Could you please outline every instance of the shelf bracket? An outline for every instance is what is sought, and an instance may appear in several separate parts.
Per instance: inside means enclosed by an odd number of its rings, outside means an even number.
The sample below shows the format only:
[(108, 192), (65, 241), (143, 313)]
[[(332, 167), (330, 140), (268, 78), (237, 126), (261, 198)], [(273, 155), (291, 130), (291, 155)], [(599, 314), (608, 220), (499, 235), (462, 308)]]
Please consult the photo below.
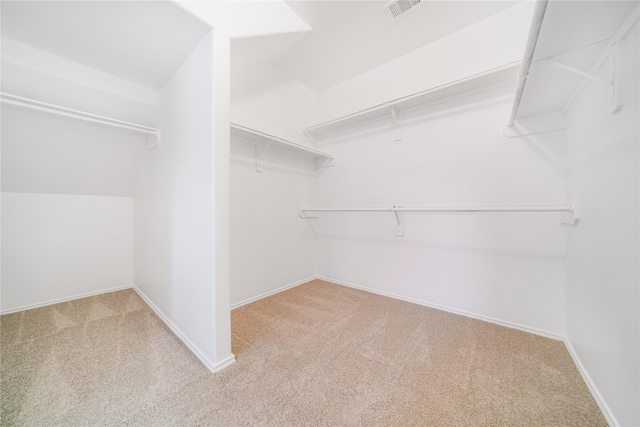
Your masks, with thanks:
[(319, 169), (323, 169), (333, 167), (336, 165), (336, 160), (333, 158), (328, 158), (323, 164), (317, 167)]
[(399, 206), (392, 206), (392, 211), (394, 212), (396, 219), (396, 236), (400, 237), (404, 236), (404, 212), (396, 210), (401, 207)]
[(316, 145), (318, 145), (317, 142), (317, 141), (308, 131), (304, 130), (302, 133), (302, 139), (306, 141), (311, 142)]
[(391, 104), (387, 104), (390, 109), (391, 114), (394, 125), (394, 141), (398, 141), (402, 140), (402, 116), (400, 112)]
[(573, 225), (577, 224), (580, 218), (580, 204), (577, 202), (571, 202), (571, 211), (562, 213), (562, 221), (561, 219), (562, 224)]
[(160, 131), (158, 131), (153, 134), (149, 134), (147, 137), (146, 142), (146, 147), (149, 152), (160, 145), (161, 134)]
[[(273, 141), (269, 140), (266, 144), (257, 144), (256, 147), (256, 171), (259, 172), (263, 172), (263, 170), (264, 158), (270, 146)], [(278, 139), (277, 137), (276, 140)]]
[(610, 44), (609, 51), (609, 56), (612, 68), (613, 81), (609, 98), (609, 113), (614, 113), (620, 110), (623, 105), (623, 94), (622, 87), (623, 75), (622, 77), (623, 65), (622, 63), (624, 55), (624, 41), (620, 40), (615, 40)]
[(300, 218), (305, 219), (312, 219), (319, 218), (316, 216), (310, 216), (303, 210), (301, 210), (299, 216)]

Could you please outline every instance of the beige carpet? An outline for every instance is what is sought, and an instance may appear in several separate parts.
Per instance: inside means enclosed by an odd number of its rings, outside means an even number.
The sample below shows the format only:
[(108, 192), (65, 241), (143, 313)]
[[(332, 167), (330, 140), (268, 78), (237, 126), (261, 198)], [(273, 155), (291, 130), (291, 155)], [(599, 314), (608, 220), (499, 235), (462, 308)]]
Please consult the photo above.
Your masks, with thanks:
[(218, 374), (210, 374), (133, 291), (128, 290), (1, 316), (1, 425), (127, 425), (150, 426), (177, 425), (287, 425), (332, 426), (353, 425), (492, 426), (607, 425), (561, 342), (321, 281), (314, 281), (232, 311), (233, 350), (238, 361)]

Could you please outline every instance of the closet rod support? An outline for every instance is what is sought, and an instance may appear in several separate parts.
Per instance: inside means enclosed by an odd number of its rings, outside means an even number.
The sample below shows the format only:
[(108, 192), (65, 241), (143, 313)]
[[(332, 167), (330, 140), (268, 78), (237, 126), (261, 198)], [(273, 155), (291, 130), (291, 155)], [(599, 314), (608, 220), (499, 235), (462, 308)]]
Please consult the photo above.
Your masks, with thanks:
[(562, 224), (569, 225), (573, 225), (577, 224), (580, 218), (580, 206), (579, 202), (572, 202), (568, 212), (564, 212), (561, 220)]
[(315, 219), (319, 217), (317, 216), (310, 216), (303, 210), (300, 211), (299, 217), (303, 219)]
[(394, 141), (402, 141), (402, 115), (393, 104), (387, 103), (391, 113), (391, 117), (393, 122), (394, 128)]
[(303, 138), (303, 140), (305, 140), (314, 144), (317, 145), (317, 141), (316, 138), (311, 135), (311, 133), (306, 130), (303, 130), (302, 134)]
[[(256, 172), (263, 172), (264, 158), (271, 144), (275, 140), (270, 140), (265, 144), (256, 144)], [(275, 138), (276, 141), (279, 138)]]
[(322, 165), (318, 166), (318, 169), (324, 169), (328, 168), (333, 167), (336, 165), (336, 160), (333, 158), (328, 158)]
[(404, 212), (399, 210), (402, 206), (392, 206), (391, 210), (394, 212), (396, 219), (396, 236), (400, 237), (404, 236)]

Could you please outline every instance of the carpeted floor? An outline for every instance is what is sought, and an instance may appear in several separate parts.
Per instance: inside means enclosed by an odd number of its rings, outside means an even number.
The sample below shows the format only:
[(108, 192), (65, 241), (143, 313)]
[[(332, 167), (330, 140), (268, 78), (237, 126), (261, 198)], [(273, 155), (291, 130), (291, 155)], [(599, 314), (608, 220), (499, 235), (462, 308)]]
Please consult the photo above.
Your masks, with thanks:
[(211, 375), (131, 289), (1, 316), (1, 425), (125, 425), (148, 426), (181, 425), (278, 425), (341, 426), (345, 425), (498, 426), (603, 426), (607, 424), (562, 343), (512, 329), (316, 280), (232, 311), (233, 351), (238, 360), (224, 371)]

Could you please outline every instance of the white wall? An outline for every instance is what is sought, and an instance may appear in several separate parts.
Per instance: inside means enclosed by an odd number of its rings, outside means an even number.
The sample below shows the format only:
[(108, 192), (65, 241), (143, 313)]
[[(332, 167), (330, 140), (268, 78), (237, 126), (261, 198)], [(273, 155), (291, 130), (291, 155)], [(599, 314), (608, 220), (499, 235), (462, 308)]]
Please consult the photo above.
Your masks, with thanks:
[(317, 179), (315, 165), (312, 160), (274, 150), (268, 152), (262, 174), (256, 171), (255, 157), (256, 153), (255, 145), (234, 138), (231, 149), (230, 233), (231, 237), (231, 302), (234, 306), (283, 287), (315, 277), (315, 236), (307, 223), (298, 217), (299, 206), (312, 204)]
[[(405, 214), (405, 237), (395, 237), (395, 219), (391, 213), (331, 213), (310, 221), (318, 236), (320, 247), (318, 273), (327, 278), (420, 302), (516, 325), (554, 335), (563, 335), (564, 281), (564, 232), (559, 214)], [(329, 142), (338, 164), (320, 176), (318, 203), (322, 206), (356, 206), (498, 204), (540, 204), (564, 202), (564, 132), (559, 131), (518, 139), (508, 139), (502, 135), (512, 104), (513, 87), (509, 86), (403, 115), (403, 141), (394, 142), (390, 122), (386, 120), (344, 132), (343, 136)]]
[(293, 79), (277, 68), (267, 62), (252, 62), (242, 55), (251, 53), (250, 51), (242, 52), (234, 50), (232, 45), (231, 110), (230, 114), (232, 122), (248, 127), (298, 143), (305, 145), (311, 145), (301, 138), (303, 128), (316, 124), (316, 112), (317, 94), (298, 81)]
[(132, 200), (128, 197), (107, 197), (45, 194), (23, 194), (2, 192), (2, 211), (2, 312), (10, 311), (112, 289), (132, 285)]
[[(145, 152), (146, 135), (140, 133), (27, 109), (2, 103), (2, 190), (11, 192), (116, 196), (132, 196)], [(2, 37), (2, 61), (1, 90), (10, 94), (128, 121), (154, 126), (156, 121), (158, 94), (151, 90), (63, 58)]]
[[(568, 199), (581, 201), (581, 218), (579, 224), (569, 230), (566, 263), (566, 335), (580, 361), (615, 420), (616, 425), (629, 426), (640, 425), (640, 393), (639, 350), (640, 326), (639, 193), (640, 165), (638, 144), (640, 139), (638, 97), (639, 92), (638, 55), (638, 24), (626, 38), (626, 55), (624, 59), (624, 107), (616, 114), (607, 114), (607, 88), (590, 82), (567, 113), (568, 169)], [(605, 66), (600, 77), (607, 78)]]
[[(133, 284), (132, 247), (132, 197), (145, 149), (145, 135), (2, 104), (2, 310), (8, 310), (82, 296)], [(16, 95), (151, 125), (155, 124), (157, 93), (121, 79), (3, 37), (2, 41), (2, 91)]]
[(2, 191), (33, 193), (93, 195), (110, 196), (132, 196), (146, 149), (146, 136), (139, 133), (85, 122), (49, 114), (30, 111), (3, 104), (1, 108), (2, 118)]
[(218, 227), (228, 225), (219, 223), (218, 210), (225, 211), (225, 194), (216, 193), (218, 184), (225, 188), (225, 170), (214, 170), (224, 156), (223, 167), (228, 164), (228, 137), (224, 142), (224, 133), (214, 135), (213, 119), (220, 113), (228, 135), (228, 114), (224, 112), (224, 105), (214, 105), (214, 38), (211, 32), (198, 45), (161, 91), (159, 126), (162, 130), (161, 145), (148, 153), (134, 196), (134, 276), (136, 286), (177, 330), (205, 364), (213, 370), (231, 356), (230, 347), (225, 350), (216, 347), (216, 324), (229, 316), (229, 312), (216, 312), (216, 286), (229, 286), (213, 279), (224, 275), (224, 265), (217, 262), (224, 255), (225, 247), (214, 246)]
[[(265, 157), (266, 163), (261, 174), (256, 171), (256, 146), (234, 137), (231, 148), (230, 227), (231, 304), (236, 305), (315, 276), (315, 237), (308, 225), (298, 217), (299, 205), (312, 203), (317, 171), (311, 159), (270, 149)], [(232, 41), (231, 94), (231, 121), (273, 135), (298, 143), (311, 145), (301, 139), (301, 129), (315, 123), (316, 93), (265, 61), (253, 59), (261, 48), (260, 40)]]
[(535, 2), (524, 2), (516, 6), (512, 7), (403, 56), (330, 88), (319, 93), (318, 122), (324, 122), (381, 103), (463, 78), (521, 60), (523, 55)]

